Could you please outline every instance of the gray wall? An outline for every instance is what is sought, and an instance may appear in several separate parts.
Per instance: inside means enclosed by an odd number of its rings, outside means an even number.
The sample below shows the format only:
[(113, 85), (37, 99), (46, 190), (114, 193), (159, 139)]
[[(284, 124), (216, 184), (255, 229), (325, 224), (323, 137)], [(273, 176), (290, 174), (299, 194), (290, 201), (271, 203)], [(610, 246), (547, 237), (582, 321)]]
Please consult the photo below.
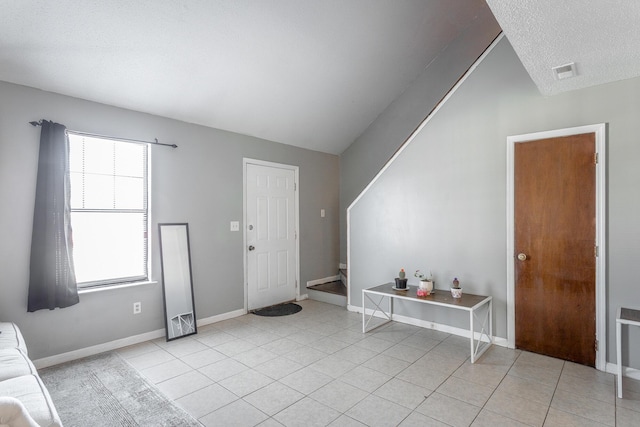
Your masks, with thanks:
[[(608, 122), (608, 196), (607, 361), (615, 363), (615, 312), (619, 305), (640, 307), (637, 279), (640, 275), (640, 199), (638, 195), (640, 180), (638, 131), (640, 112), (640, 78), (623, 81), (548, 97), (541, 96), (505, 37), (380, 178), (350, 211), (350, 296), (352, 305), (361, 305), (361, 289), (392, 280), (400, 267), (411, 273), (417, 269), (433, 270), (437, 288), (447, 288), (455, 275), (467, 292), (492, 295), (494, 299), (494, 322), (496, 336), (506, 338), (506, 136)], [(623, 349), (623, 365), (640, 368), (640, 335), (634, 327), (629, 333), (632, 348)], [(463, 327), (465, 318), (437, 310), (432, 320)], [(422, 313), (405, 306), (405, 313), (416, 318), (424, 318)]]
[[(153, 279), (160, 280), (160, 270), (157, 228), (159, 222), (189, 222), (197, 317), (204, 318), (243, 308), (243, 249), (242, 232), (229, 232), (229, 221), (243, 219), (243, 157), (300, 166), (300, 276), (303, 294), (306, 281), (335, 275), (339, 257), (339, 157), (236, 134), (0, 82), (0, 224), (2, 237), (0, 241), (0, 320), (17, 322), (25, 334), (31, 356), (37, 359), (164, 328), (161, 285), (148, 285), (81, 295), (81, 304), (61, 310), (26, 313), (30, 248), (40, 128), (29, 126), (28, 121), (46, 119), (64, 124), (70, 129), (123, 137), (149, 140), (154, 138), (179, 145), (177, 149), (152, 147), (152, 245)], [(132, 315), (132, 303), (142, 301), (142, 314)], [(320, 209), (326, 209), (326, 218), (320, 218)]]
[(340, 258), (343, 263), (347, 262), (346, 223), (346, 212), (347, 208), (430, 112), (496, 37), (501, 30), (489, 8), (485, 7), (482, 14), (478, 15), (473, 23), (462, 35), (443, 50), (427, 67), (424, 71), (409, 87), (406, 91), (387, 107), (373, 123), (340, 155)]

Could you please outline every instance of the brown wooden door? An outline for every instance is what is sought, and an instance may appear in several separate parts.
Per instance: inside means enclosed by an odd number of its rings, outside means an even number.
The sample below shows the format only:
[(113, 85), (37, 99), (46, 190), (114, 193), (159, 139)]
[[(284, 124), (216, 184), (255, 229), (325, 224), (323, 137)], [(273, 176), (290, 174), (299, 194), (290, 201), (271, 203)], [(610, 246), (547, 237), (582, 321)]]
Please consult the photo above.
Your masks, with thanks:
[[(514, 148), (515, 234), (515, 343), (518, 348), (595, 367), (595, 341), (596, 337), (595, 298), (596, 277), (595, 234), (596, 209), (595, 204), (595, 133), (584, 134), (516, 143)], [(518, 254), (526, 254), (526, 260), (518, 260)]]

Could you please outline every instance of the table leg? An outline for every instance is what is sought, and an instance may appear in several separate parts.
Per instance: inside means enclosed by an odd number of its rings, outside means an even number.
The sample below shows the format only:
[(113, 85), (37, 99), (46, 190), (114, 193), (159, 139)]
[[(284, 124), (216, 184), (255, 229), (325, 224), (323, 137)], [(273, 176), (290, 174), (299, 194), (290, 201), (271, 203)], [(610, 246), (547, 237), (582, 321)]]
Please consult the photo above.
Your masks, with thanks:
[[(385, 312), (381, 307), (382, 301), (387, 296), (381, 296), (378, 302), (374, 301), (363, 289), (363, 328), (363, 333), (370, 331), (390, 322), (392, 318), (393, 307), (392, 298), (388, 297), (390, 301), (389, 302), (389, 313)], [(387, 319), (386, 321), (378, 325), (367, 330), (368, 325), (378, 311), (384, 315)], [(368, 320), (367, 319), (365, 323), (366, 315), (366, 306), (365, 302), (367, 298), (374, 306)]]
[(489, 333), (490, 337), (489, 338), (491, 343), (492, 343), (493, 337), (492, 318), (492, 300), (490, 300), (489, 303)]
[(362, 332), (365, 333), (365, 314), (366, 310), (365, 297), (365, 293), (363, 289), (362, 294)]
[[(474, 352), (475, 342), (475, 338), (474, 317), (474, 310), (470, 310), (470, 337), (471, 363), (475, 363), (475, 356)], [(481, 334), (480, 339), (483, 338)]]
[[(486, 310), (483, 321), (481, 317), (477, 319), (481, 324), (479, 335), (476, 346), (475, 339), (475, 324), (474, 319), (476, 319), (476, 312), (481, 306), (471, 310), (470, 313), (470, 328), (471, 362), (474, 363), (492, 344), (493, 335), (492, 334), (492, 301), (490, 300), (482, 304), (482, 306), (486, 305)], [(487, 337), (487, 342), (482, 345), (483, 336)]]
[(621, 340), (621, 330), (622, 324), (618, 320), (616, 323), (616, 334), (617, 368), (617, 390), (618, 398), (623, 398), (622, 383), (622, 360), (621, 349), (622, 345)]

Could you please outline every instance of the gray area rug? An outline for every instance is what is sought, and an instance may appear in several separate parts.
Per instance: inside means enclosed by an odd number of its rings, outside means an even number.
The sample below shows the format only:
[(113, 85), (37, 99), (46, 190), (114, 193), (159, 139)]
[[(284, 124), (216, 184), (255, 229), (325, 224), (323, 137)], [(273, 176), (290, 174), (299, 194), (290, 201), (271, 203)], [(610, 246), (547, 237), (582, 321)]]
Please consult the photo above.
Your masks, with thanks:
[(202, 426), (197, 421), (167, 398), (116, 353), (109, 352), (40, 370), (39, 372), (52, 397), (64, 426), (69, 427), (81, 427), (98, 426), (102, 427), (119, 426)]

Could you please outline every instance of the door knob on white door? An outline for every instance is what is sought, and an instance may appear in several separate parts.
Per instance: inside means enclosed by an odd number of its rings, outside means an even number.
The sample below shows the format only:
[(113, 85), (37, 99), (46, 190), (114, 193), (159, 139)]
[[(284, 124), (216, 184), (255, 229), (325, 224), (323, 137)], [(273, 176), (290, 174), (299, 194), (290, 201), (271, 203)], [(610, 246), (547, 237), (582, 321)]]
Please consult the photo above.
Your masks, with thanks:
[(256, 248), (252, 245), (250, 245), (248, 248), (249, 251), (252, 251)]
[(523, 261), (525, 261), (527, 259), (527, 255), (523, 253), (519, 253), (517, 256), (518, 260)]

